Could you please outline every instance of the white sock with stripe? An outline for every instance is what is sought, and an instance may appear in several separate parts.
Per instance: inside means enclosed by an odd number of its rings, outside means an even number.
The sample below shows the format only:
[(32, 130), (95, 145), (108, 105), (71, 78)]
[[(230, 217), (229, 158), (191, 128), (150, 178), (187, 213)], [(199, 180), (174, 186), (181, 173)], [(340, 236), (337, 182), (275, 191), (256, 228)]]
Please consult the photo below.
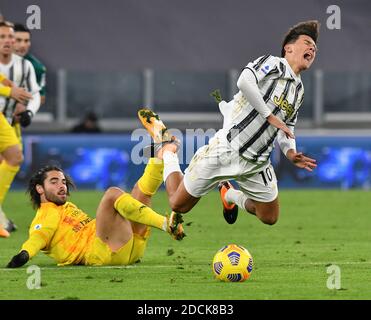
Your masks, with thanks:
[(225, 200), (229, 203), (233, 203), (237, 205), (239, 207), (244, 210), (246, 210), (245, 205), (246, 202), (248, 198), (248, 196), (241, 191), (240, 190), (236, 190), (231, 188), (231, 189), (228, 190), (225, 195)]

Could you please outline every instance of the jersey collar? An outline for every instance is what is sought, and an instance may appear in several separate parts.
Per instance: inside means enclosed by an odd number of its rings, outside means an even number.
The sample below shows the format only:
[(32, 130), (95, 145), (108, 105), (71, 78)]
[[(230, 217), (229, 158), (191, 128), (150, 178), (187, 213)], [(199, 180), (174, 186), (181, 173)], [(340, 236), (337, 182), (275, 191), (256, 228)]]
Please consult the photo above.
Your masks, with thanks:
[(287, 60), (285, 58), (281, 58), (281, 60), (285, 65), (286, 66), (285, 75), (284, 77), (287, 78), (292, 79), (296, 81), (301, 81), (301, 77), (299, 74), (298, 76), (295, 74)]

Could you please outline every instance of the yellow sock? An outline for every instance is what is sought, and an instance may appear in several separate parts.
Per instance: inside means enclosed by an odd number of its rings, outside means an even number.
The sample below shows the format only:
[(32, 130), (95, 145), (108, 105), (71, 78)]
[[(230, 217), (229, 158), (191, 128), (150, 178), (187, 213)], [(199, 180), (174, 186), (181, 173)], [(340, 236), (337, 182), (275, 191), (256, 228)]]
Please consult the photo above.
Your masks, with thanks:
[(154, 211), (150, 208), (146, 206), (142, 203), (135, 199), (128, 193), (124, 193), (116, 200), (114, 204), (114, 208), (118, 211), (120, 215), (129, 220), (157, 228), (166, 231), (167, 227), (167, 221), (166, 217), (159, 214)]
[(0, 205), (2, 204), (9, 189), (13, 180), (20, 168), (19, 166), (13, 166), (9, 165), (6, 161), (3, 160), (0, 165)]
[(142, 176), (138, 181), (138, 186), (141, 192), (142, 192), (146, 195), (151, 196), (155, 194), (163, 181), (163, 170), (164, 166), (163, 161), (157, 158), (150, 158)]

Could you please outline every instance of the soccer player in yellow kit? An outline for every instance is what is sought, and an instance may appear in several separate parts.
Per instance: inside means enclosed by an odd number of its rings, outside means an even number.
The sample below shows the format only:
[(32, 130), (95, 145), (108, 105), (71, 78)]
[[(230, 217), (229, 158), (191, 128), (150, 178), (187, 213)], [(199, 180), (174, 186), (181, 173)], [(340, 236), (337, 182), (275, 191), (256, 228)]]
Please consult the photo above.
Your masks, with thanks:
[[(2, 74), (0, 72), (0, 95), (8, 98), (12, 98), (16, 100), (21, 103), (26, 103), (33, 96), (23, 89), (16, 86)], [(16, 145), (19, 143), (13, 129), (4, 116), (3, 113), (0, 113), (0, 154), (6, 151), (7, 149)], [(6, 238), (9, 237), (9, 233), (7, 229), (8, 221), (1, 209), (0, 205), (0, 237)]]
[(110, 187), (105, 193), (97, 209), (95, 219), (91, 218), (74, 204), (67, 201), (70, 189), (73, 185), (72, 180), (59, 168), (55, 166), (47, 166), (42, 168), (31, 178), (28, 189), (32, 203), (38, 210), (29, 230), (29, 238), (22, 246), (20, 252), (12, 258), (6, 267), (11, 268), (21, 267), (41, 250), (50, 257), (57, 261), (58, 265), (128, 265), (136, 262), (143, 256), (150, 233), (150, 227), (155, 227), (169, 233), (175, 240), (181, 240), (184, 236), (182, 221), (179, 214), (173, 213), (168, 217), (158, 214), (148, 207), (151, 202), (151, 198), (156, 192), (162, 182), (163, 162), (153, 157), (148, 163), (143, 175), (138, 181), (130, 194), (116, 187)]

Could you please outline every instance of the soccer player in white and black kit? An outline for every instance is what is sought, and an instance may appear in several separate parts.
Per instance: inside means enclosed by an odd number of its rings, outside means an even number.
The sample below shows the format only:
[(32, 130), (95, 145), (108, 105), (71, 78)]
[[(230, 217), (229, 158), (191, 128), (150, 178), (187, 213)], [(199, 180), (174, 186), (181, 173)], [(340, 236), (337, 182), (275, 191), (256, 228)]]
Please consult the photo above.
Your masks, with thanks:
[[(40, 89), (37, 83), (34, 69), (31, 63), (23, 58), (13, 53), (14, 47), (14, 28), (13, 24), (6, 22), (0, 22), (0, 73), (7, 78), (12, 85), (11, 91), (16, 87), (25, 89), (30, 95), (29, 101), (21, 103), (12, 96), (0, 96), (0, 201), (0, 227), (10, 232), (16, 229), (14, 222), (10, 221), (2, 210), (2, 205), (6, 197), (8, 191), (23, 161), (21, 127), (25, 127), (30, 124), (33, 116), (38, 110), (40, 106)], [(3, 237), (9, 236), (5, 231)]]
[[(223, 128), (216, 133), (209, 143), (197, 151), (185, 172), (184, 177), (180, 169), (176, 143), (161, 144), (157, 149), (157, 157), (164, 160), (164, 177), (170, 205), (175, 212), (185, 213), (192, 209), (201, 197), (218, 185), (223, 202), (224, 216), (228, 223), (235, 223), (239, 207), (255, 215), (264, 223), (271, 225), (277, 222), (279, 214), (277, 180), (269, 158), (276, 138), (283, 153), (295, 166), (311, 171), (316, 167), (316, 161), (296, 151), (295, 138), (293, 134), (299, 109), (303, 101), (304, 88), (299, 74), (310, 67), (316, 57), (319, 26), (318, 21), (309, 21), (300, 23), (289, 30), (284, 39), (282, 46), (282, 57), (265, 55), (248, 64), (241, 73), (237, 83), (239, 91), (230, 102), (220, 101), (219, 106), (224, 118)], [(235, 190), (228, 181), (233, 179), (238, 183), (240, 190)]]

